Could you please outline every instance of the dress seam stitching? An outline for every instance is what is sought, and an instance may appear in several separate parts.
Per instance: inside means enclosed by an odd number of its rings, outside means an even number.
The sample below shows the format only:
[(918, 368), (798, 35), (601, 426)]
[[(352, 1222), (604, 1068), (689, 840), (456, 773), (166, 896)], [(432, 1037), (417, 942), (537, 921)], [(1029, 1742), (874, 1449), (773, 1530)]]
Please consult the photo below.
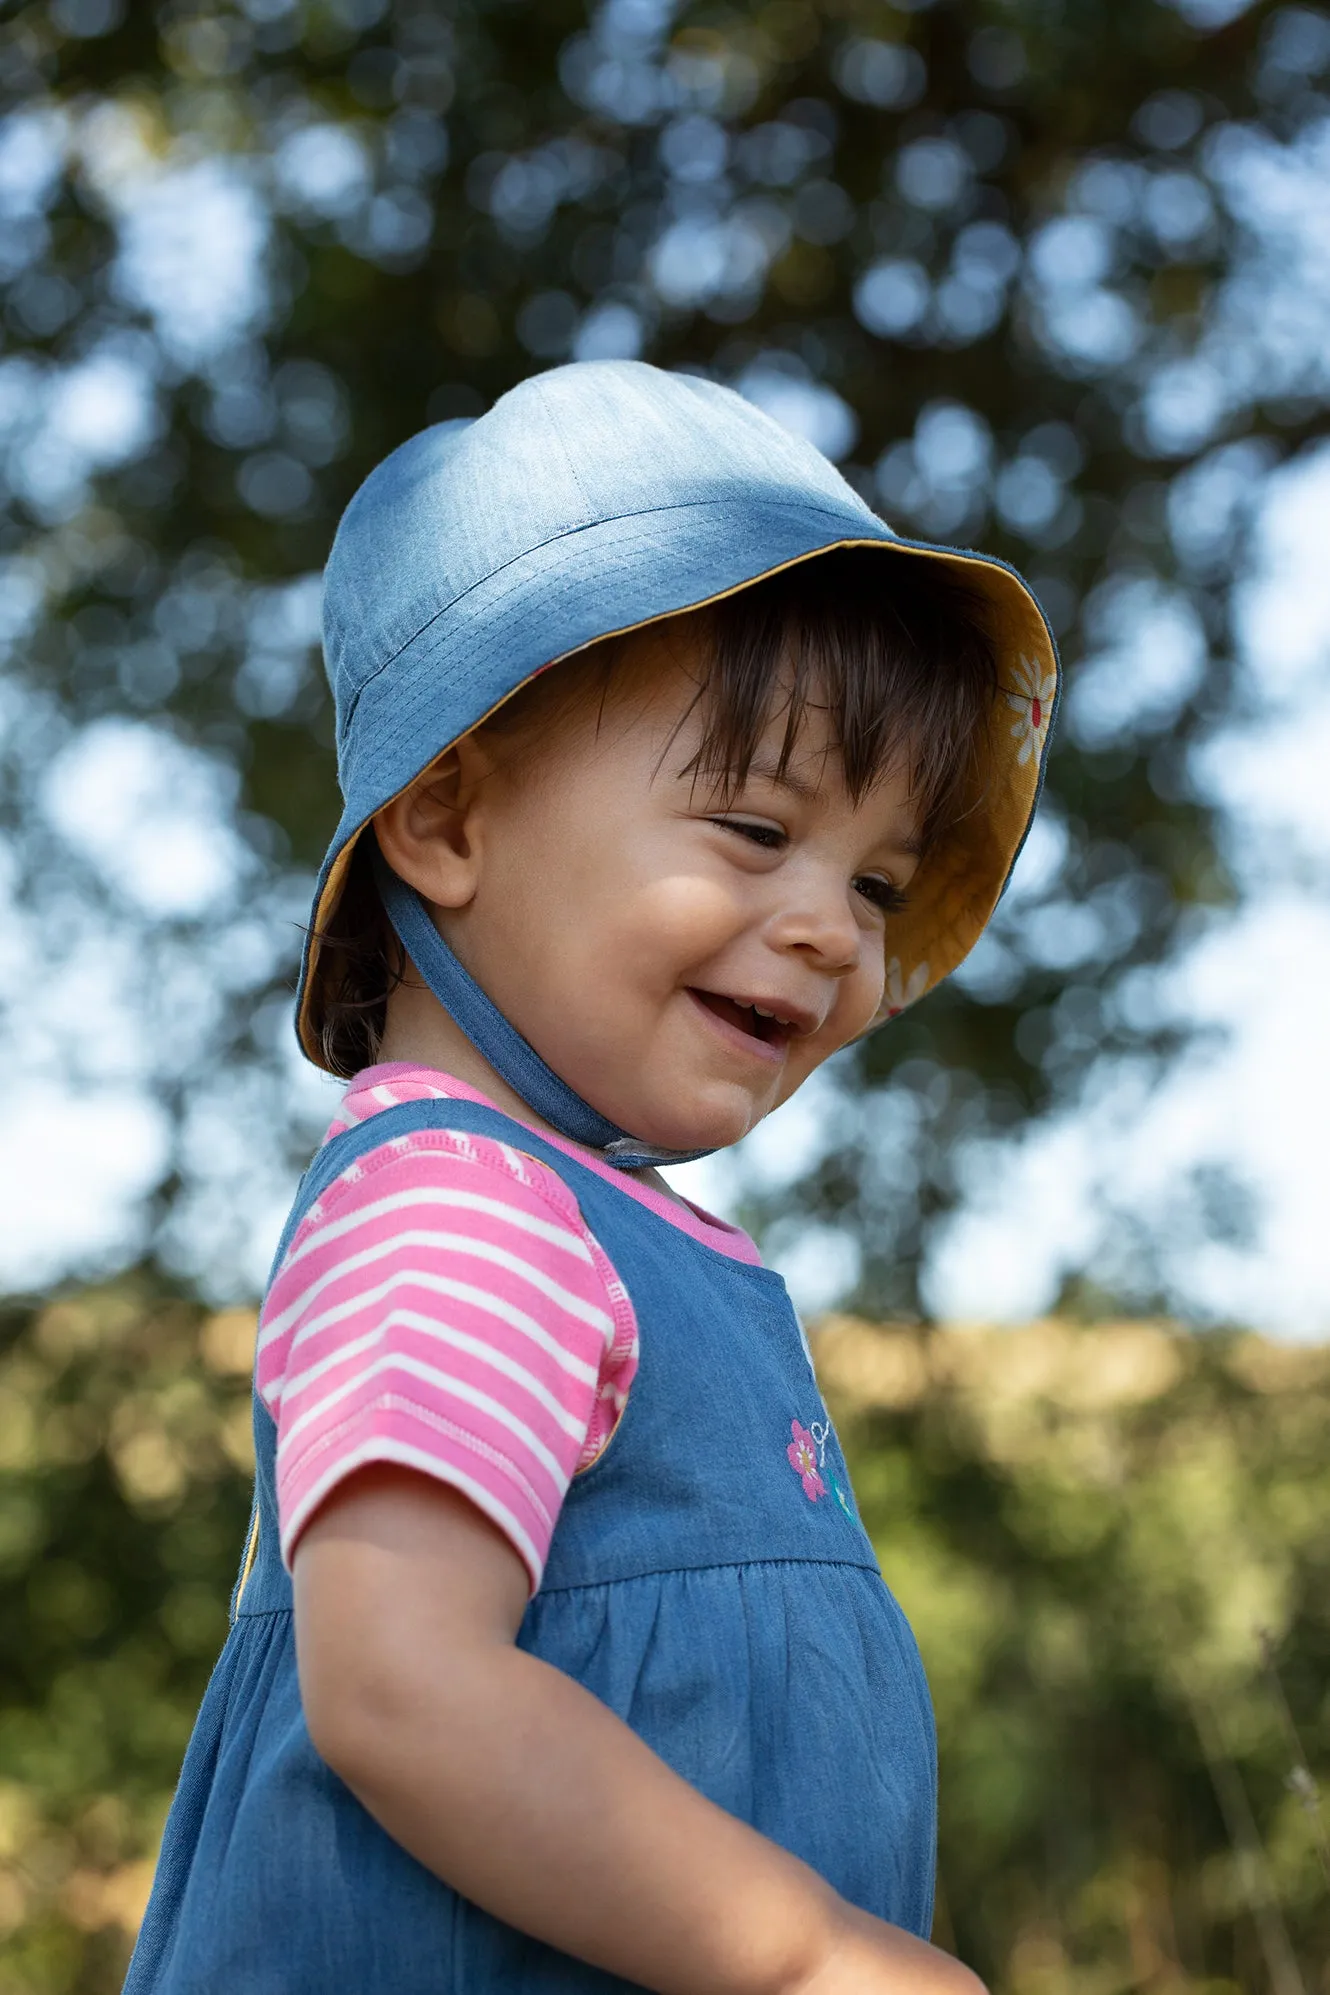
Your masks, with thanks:
[(693, 1565), (669, 1565), (648, 1567), (642, 1571), (606, 1579), (594, 1579), (542, 1586), (533, 1599), (543, 1595), (584, 1591), (651, 1578), (698, 1572), (715, 1572), (748, 1568), (793, 1567), (817, 1566), (870, 1573), (881, 1580), (882, 1575), (877, 1564), (843, 1558), (824, 1558), (803, 1555), (772, 1558), (709, 1560)]

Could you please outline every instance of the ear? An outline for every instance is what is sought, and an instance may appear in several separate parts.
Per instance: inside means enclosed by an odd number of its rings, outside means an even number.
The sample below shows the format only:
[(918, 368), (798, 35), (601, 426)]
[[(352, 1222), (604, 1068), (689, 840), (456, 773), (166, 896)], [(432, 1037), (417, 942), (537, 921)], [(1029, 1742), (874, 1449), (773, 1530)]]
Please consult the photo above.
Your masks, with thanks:
[(463, 908), (473, 898), (479, 878), (483, 844), (483, 813), (481, 802), (485, 780), (493, 771), (493, 760), (473, 736), (467, 736), (441, 756), (404, 791), (374, 816), (373, 823), (379, 846), (388, 865), (429, 902), (444, 908)]

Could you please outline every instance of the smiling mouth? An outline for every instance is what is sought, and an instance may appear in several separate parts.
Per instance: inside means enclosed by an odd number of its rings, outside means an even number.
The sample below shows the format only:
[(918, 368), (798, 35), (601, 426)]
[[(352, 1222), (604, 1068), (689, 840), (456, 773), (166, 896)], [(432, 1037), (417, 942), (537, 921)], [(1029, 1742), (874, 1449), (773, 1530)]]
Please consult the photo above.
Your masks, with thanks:
[(744, 1004), (722, 995), (690, 987), (690, 994), (706, 1009), (725, 1022), (764, 1044), (783, 1046), (795, 1035), (795, 1026), (751, 1004)]

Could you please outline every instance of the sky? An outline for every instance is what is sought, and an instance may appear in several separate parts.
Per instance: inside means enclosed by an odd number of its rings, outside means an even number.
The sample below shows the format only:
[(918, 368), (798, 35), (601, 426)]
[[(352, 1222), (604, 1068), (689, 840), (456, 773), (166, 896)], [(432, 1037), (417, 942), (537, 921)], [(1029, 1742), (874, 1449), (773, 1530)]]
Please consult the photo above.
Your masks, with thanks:
[[(1020, 1320), (1047, 1308), (1073, 1265), (1120, 1266), (1143, 1224), (1161, 1240), (1164, 1271), (1181, 1304), (1200, 1320), (1242, 1320), (1289, 1339), (1330, 1335), (1330, 1257), (1323, 1249), (1330, 1078), (1325, 1022), (1330, 981), (1330, 445), (1310, 452), (1260, 486), (1260, 458), (1242, 443), (1208, 451), (1196, 520), (1261, 491), (1238, 617), (1243, 718), (1207, 747), (1193, 773), (1219, 806), (1241, 906), (1205, 924), (1173, 963), (1139, 975), (1131, 997), (1151, 1015), (1206, 1028), (1161, 1080), (1118, 1069), (1097, 1076), (1077, 1109), (961, 1159), (967, 1200), (935, 1243), (925, 1280), (928, 1305), (943, 1319)], [(0, 838), (0, 996), (7, 1022), (5, 1115), (0, 1123), (0, 1286), (16, 1290), (113, 1270), (142, 1248), (171, 1139), (162, 1096), (204, 1062), (179, 1138), (190, 1191), (167, 1230), (167, 1259), (219, 1300), (259, 1290), (293, 1185), (272, 1153), (270, 1107), (254, 1082), (205, 1068), (219, 988), (260, 989), (308, 906), (309, 880), (263, 878), (235, 825), (235, 771), (152, 721), (151, 689), (170, 657), (143, 649), (141, 711), (70, 733), (51, 703), (0, 676), (0, 741), (33, 779), (28, 803), (68, 861), (68, 880), (36, 917), (19, 904), (16, 851)], [(72, 517), (99, 469), (133, 458), (156, 434), (160, 369), (229, 368), (236, 381), (258, 353), (266, 297), (257, 275), (269, 223), (253, 177), (212, 158), (161, 161), (128, 111), (107, 102), (73, 125), (63, 113), (21, 112), (0, 126), (0, 212), (33, 227), (73, 152), (118, 234), (110, 288), (151, 330), (122, 328), (62, 370), (14, 354), (0, 362), (0, 454), (5, 474), (40, 512)], [(1323, 390), (1330, 342), (1330, 120), (1287, 148), (1236, 125), (1217, 130), (1205, 159), (1210, 182), (1248, 229), (1247, 248), (1197, 354), (1152, 376), (1139, 421), (1164, 456), (1194, 448), (1264, 390)], [(1122, 204), (1171, 200), (1159, 228), (1204, 228), (1210, 197), (1193, 176), (1165, 172), (1148, 181), (1091, 163), (1032, 247), (1026, 281), (1051, 339), (1095, 350), (1129, 332), (1104, 274)], [(1128, 707), (1181, 701), (1194, 683), (1196, 647), (1184, 615), (1161, 602), (1126, 604), (1135, 617), (1079, 676), (1067, 724), (1111, 737)], [(733, 1153), (675, 1172), (678, 1187), (723, 1213), (810, 1167), (836, 1123), (837, 1081), (830, 1070)], [(991, 441), (957, 404), (935, 404), (877, 465), (883, 505), (964, 505), (967, 482), (991, 477)], [(252, 600), (239, 696), (257, 713), (306, 669), (319, 606), (315, 575)], [(349, 215), (366, 197), (363, 163), (345, 132), (316, 126), (272, 165), (280, 199)], [(829, 389), (756, 367), (737, 385), (835, 457), (851, 446), (853, 415)], [(1226, 1171), (1253, 1194), (1247, 1242), (1203, 1247), (1171, 1219), (1181, 1183), (1200, 1164)], [(854, 1281), (854, 1243), (827, 1229), (790, 1229), (774, 1256), (805, 1313), (829, 1304)], [(278, 1060), (285, 1114), (313, 1145), (337, 1092), (296, 1055), (287, 1008), (275, 1004), (257, 1025)], [(20, 645), (40, 609), (40, 577), (19, 558), (0, 573), (0, 644)], [(1012, 516), (1061, 502), (1043, 459), (1012, 461), (995, 479), (995, 502)], [(1034, 905), (1051, 846), (1033, 836), (1012, 889)], [(862, 309), (900, 308), (902, 272), (893, 266)], [(219, 569), (179, 610), (192, 617), (233, 585)], [(206, 922), (207, 949), (188, 937), (194, 919)]]

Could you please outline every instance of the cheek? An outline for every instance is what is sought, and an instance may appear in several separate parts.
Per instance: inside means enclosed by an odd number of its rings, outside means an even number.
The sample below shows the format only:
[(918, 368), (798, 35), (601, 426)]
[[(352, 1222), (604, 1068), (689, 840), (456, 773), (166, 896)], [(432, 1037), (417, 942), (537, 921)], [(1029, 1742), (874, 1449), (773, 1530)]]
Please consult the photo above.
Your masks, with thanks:
[(731, 942), (749, 919), (745, 899), (730, 881), (710, 877), (705, 870), (647, 839), (637, 846), (624, 842), (608, 866), (602, 841), (581, 876), (578, 898), (586, 952), (599, 955), (604, 972), (627, 976), (638, 985), (670, 987)]
[(863, 1009), (863, 1022), (855, 1027), (853, 1037), (867, 1027), (877, 1015), (884, 1001), (886, 992), (886, 948), (882, 936), (877, 936), (866, 949), (857, 982), (860, 986), (857, 1002)]
[(864, 959), (857, 971), (842, 984), (836, 1004), (822, 1032), (800, 1046), (801, 1057), (797, 1085), (836, 1052), (866, 1031), (877, 1015), (885, 994), (885, 962), (881, 943), (869, 940), (865, 946)]
[(699, 875), (667, 874), (645, 882), (633, 908), (632, 920), (647, 947), (667, 951), (685, 962), (700, 960), (727, 942), (744, 918), (743, 899), (727, 884)]

